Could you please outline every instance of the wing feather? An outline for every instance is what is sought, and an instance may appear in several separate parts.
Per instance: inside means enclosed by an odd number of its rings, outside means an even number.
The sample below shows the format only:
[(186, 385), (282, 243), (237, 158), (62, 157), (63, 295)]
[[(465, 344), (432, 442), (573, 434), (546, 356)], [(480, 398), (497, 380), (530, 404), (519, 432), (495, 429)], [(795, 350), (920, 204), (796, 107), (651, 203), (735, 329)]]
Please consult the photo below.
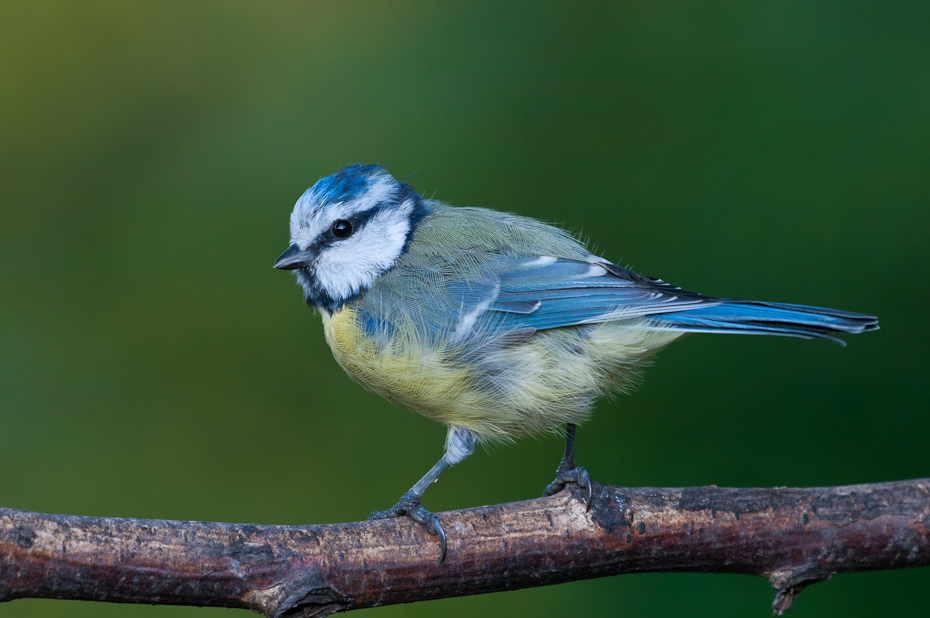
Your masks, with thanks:
[(500, 287), (496, 299), (488, 305), (488, 312), (498, 312), (497, 327), (506, 329), (518, 326), (528, 326), (538, 330), (634, 318), (720, 304), (720, 300), (676, 288), (656, 279), (641, 276), (606, 262), (593, 262), (545, 257), (536, 257), (520, 260), (503, 260), (497, 264)]

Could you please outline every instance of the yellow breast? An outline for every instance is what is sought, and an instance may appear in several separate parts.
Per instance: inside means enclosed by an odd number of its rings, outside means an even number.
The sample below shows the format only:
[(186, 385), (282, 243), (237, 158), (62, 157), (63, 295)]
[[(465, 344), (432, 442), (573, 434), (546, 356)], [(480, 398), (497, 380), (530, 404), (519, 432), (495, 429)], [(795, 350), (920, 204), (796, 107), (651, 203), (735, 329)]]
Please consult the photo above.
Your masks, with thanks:
[(417, 336), (417, 329), (395, 325), (389, 338), (370, 336), (359, 322), (355, 307), (348, 305), (332, 315), (323, 314), (324, 334), (336, 360), (352, 378), (367, 388), (392, 401), (430, 418), (448, 424), (458, 424), (459, 416), (455, 412), (463, 403), (467, 406), (471, 400), (469, 370), (456, 362), (445, 346), (431, 346)]

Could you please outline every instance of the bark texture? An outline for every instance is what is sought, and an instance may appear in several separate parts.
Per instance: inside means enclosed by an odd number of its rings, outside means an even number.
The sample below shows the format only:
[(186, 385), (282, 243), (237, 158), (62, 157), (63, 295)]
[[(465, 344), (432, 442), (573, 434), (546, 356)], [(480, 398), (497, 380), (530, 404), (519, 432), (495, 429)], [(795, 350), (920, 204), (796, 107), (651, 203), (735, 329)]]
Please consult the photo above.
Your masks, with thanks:
[(270, 617), (324, 616), (336, 611), (536, 586), (623, 573), (672, 571), (744, 573), (766, 577), (778, 591), (772, 609), (780, 615), (804, 587), (838, 573), (930, 565), (930, 479), (825, 488), (625, 488), (596, 486), (590, 510), (569, 490), (548, 498), (441, 513), (448, 540), (448, 558), (438, 565), (439, 543), (420, 526), (406, 519), (340, 524), (285, 526), (123, 519), (41, 514), (0, 508), (0, 602), (27, 597), (248, 608)]

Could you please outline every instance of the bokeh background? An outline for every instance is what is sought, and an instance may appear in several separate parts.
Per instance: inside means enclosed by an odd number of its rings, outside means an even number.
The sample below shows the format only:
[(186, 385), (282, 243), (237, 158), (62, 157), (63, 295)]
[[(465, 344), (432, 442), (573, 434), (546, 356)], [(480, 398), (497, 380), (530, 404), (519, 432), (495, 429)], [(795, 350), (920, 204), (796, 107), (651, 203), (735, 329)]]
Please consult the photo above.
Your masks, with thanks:
[[(426, 194), (459, 205), (489, 206), (564, 224), (621, 265), (709, 294), (830, 306), (880, 315), (881, 331), (851, 338), (847, 349), (821, 342), (745, 337), (693, 336), (661, 353), (639, 392), (600, 405), (594, 421), (579, 431), (578, 458), (600, 482), (633, 485), (826, 485), (912, 478), (930, 475), (930, 325), (930, 4), (908, 1), (580, 3), (400, 2), (47, 2), (4, 2), (0, 20), (0, 505), (43, 512), (287, 524), (353, 521), (392, 504), (441, 454), (444, 429), (361, 390), (333, 362), (316, 316), (304, 306), (291, 276), (270, 268), (287, 243), (287, 218), (294, 201), (308, 185), (349, 162), (379, 162)], [(617, 616), (768, 616), (773, 592), (764, 580), (734, 575), (661, 574), (617, 577), (560, 586), (364, 611), (369, 616)], [(558, 439), (531, 440), (477, 455), (447, 473), (425, 498), (427, 508), (442, 510), (535, 497), (550, 479), (563, 447)], [(913, 615), (925, 611), (930, 570), (841, 575), (803, 593), (791, 616)], [(230, 617), (237, 611), (22, 600), (0, 607), (4, 617)]]

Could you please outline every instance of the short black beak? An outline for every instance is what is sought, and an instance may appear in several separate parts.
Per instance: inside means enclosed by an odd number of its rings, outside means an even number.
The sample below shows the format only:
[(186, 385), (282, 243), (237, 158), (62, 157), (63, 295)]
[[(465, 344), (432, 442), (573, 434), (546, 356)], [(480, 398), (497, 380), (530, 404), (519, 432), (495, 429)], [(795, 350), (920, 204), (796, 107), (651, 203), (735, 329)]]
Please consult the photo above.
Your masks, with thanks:
[(309, 252), (301, 250), (297, 245), (292, 244), (279, 256), (272, 268), (284, 270), (292, 270), (300, 267), (308, 263), (312, 257)]

